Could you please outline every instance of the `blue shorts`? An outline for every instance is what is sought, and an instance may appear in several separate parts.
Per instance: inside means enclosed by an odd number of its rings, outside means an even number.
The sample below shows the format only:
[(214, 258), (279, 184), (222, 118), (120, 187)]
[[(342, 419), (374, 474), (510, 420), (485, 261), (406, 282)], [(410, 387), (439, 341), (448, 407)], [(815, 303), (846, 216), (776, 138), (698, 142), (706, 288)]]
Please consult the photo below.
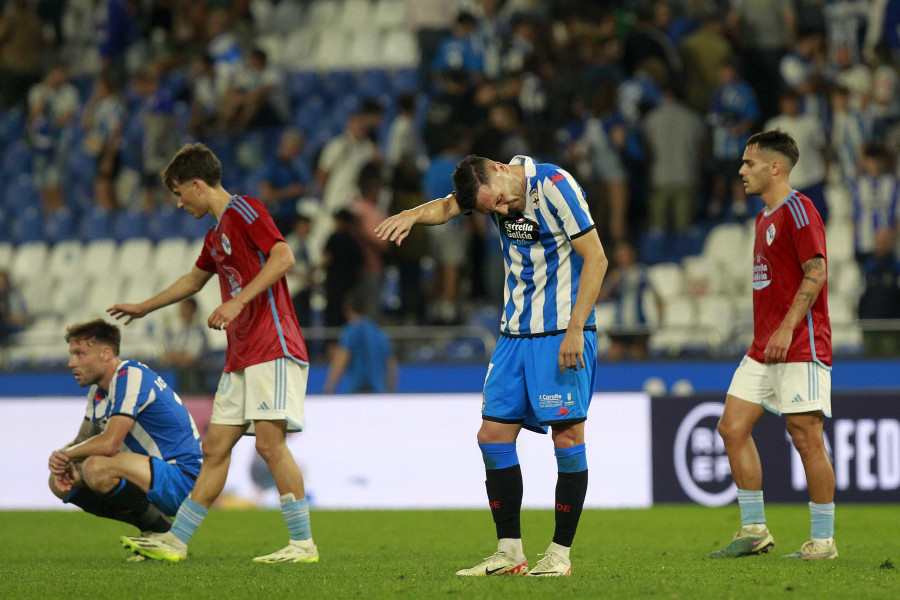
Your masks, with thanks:
[(483, 420), (514, 424), (521, 423), (527, 429), (546, 434), (548, 426), (585, 422), (593, 391), (596, 369), (596, 331), (584, 331), (584, 356), (585, 368), (577, 371), (570, 369), (561, 374), (558, 364), (560, 346), (564, 333), (542, 337), (520, 338), (500, 337), (492, 355), (484, 385), (482, 415)]
[(147, 495), (148, 499), (164, 513), (170, 516), (175, 515), (181, 504), (191, 491), (197, 477), (189, 474), (178, 466), (170, 464), (155, 457), (151, 457), (151, 484)]

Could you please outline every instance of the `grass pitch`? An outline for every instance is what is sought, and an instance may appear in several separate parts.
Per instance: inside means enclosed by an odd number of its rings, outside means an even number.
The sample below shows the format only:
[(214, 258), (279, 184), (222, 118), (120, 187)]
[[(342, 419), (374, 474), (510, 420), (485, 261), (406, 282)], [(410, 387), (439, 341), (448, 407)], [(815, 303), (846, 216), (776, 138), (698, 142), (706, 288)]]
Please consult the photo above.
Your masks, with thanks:
[[(281, 548), (288, 539), (279, 511), (212, 511), (191, 542), (189, 558), (180, 564), (124, 562), (129, 555), (119, 544), (117, 536), (134, 533), (127, 525), (76, 512), (0, 512), (0, 599), (86, 598), (90, 600), (180, 598), (200, 599), (283, 598), (554, 598), (802, 598), (867, 599), (900, 597), (900, 542), (896, 533), (898, 505), (838, 505), (836, 539), (841, 557), (833, 561), (789, 561), (778, 558), (797, 549), (809, 536), (809, 517), (806, 505), (768, 505), (765, 512), (777, 544), (772, 554), (741, 559), (709, 561), (705, 555), (727, 544), (739, 523), (737, 506), (714, 509), (679, 504), (643, 510), (586, 511), (572, 552), (573, 576), (547, 579), (520, 577), (461, 578), (454, 575), (457, 569), (472, 566), (496, 549), (489, 511), (312, 511), (313, 532), (322, 557), (319, 564), (268, 565), (251, 563), (249, 558)], [(529, 562), (533, 565), (552, 537), (553, 515), (550, 510), (523, 513), (523, 537)]]

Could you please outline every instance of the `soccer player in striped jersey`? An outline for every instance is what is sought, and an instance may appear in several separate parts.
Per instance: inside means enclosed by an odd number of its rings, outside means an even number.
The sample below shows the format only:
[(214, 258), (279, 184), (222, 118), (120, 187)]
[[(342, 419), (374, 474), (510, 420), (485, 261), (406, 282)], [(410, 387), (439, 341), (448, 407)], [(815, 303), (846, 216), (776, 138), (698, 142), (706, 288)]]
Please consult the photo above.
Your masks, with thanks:
[(207, 233), (201, 254), (192, 269), (160, 293), (138, 304), (117, 304), (107, 310), (115, 319), (127, 317), (126, 324), (151, 312), (195, 294), (217, 273), (223, 303), (208, 316), (208, 327), (227, 331), (226, 363), (214, 400), (212, 418), (203, 442), (204, 462), (190, 496), (181, 504), (171, 531), (138, 538), (122, 537), (122, 544), (150, 558), (176, 562), (186, 557), (189, 540), (224, 487), (232, 448), (243, 435), (255, 435), (256, 449), (269, 468), (281, 496), (281, 509), (291, 537), (287, 546), (278, 551), (253, 559), (257, 562), (318, 562), (318, 551), (312, 539), (307, 501), (302, 475), (286, 443), (286, 433), (301, 430), (308, 371), (307, 351), (292, 305), (284, 274), (294, 265), (294, 256), (263, 204), (254, 198), (230, 194), (221, 186), (222, 168), (219, 159), (203, 144), (184, 145), (161, 174), (165, 185), (177, 197), (179, 206), (198, 218), (212, 213), (218, 224)]
[[(498, 538), (498, 551), (479, 565), (456, 573), (465, 576), (524, 574), (550, 576), (571, 574), (569, 553), (583, 506), (588, 483), (584, 428), (593, 389), (596, 366), (596, 327), (593, 308), (598, 296), (608, 263), (582, 190), (572, 176), (556, 165), (535, 163), (530, 157), (515, 156), (509, 165), (472, 155), (459, 163), (453, 175), (454, 193), (385, 219), (375, 230), (380, 237), (400, 245), (415, 224), (439, 225), (463, 213), (478, 212), (491, 215), (499, 233), (506, 266), (505, 289), (500, 338), (488, 365), (482, 411), (482, 424), (477, 437), (485, 465), (487, 494)], [(558, 468), (555, 535), (546, 553), (529, 573), (522, 545), (520, 523), (523, 483), (516, 450), (516, 438), (523, 427), (542, 434), (551, 428)]]
[(74, 441), (51, 454), (48, 465), (51, 472), (50, 488), (62, 501), (78, 506), (87, 512), (133, 524), (143, 532), (166, 532), (172, 525), (167, 515), (173, 515), (192, 488), (202, 461), (199, 433), (190, 415), (175, 392), (163, 379), (144, 364), (119, 358), (120, 330), (113, 324), (98, 319), (70, 326), (65, 333), (70, 355), (69, 365), (79, 385), (88, 389), (85, 419)]
[(787, 430), (804, 466), (810, 498), (811, 540), (785, 559), (831, 559), (839, 556), (834, 541), (834, 471), (824, 446), (823, 419), (831, 416), (831, 332), (827, 302), (827, 260), (824, 224), (811, 200), (790, 187), (788, 175), (800, 156), (797, 144), (789, 134), (777, 128), (749, 137), (740, 171), (747, 195), (760, 195), (767, 206), (756, 218), (753, 278), (754, 338), (750, 349), (734, 373), (718, 429), (724, 441), (738, 495), (742, 526), (728, 547), (708, 555), (712, 558), (732, 558), (769, 552), (775, 542), (766, 524), (762, 486), (762, 470), (758, 452), (750, 433), (766, 411), (785, 415)]

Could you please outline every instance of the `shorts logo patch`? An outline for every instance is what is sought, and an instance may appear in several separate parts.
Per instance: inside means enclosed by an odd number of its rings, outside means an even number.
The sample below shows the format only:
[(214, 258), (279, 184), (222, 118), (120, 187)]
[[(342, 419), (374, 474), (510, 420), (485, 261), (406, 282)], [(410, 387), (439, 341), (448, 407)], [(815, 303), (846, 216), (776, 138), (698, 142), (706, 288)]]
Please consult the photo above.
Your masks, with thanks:
[(562, 407), (563, 403), (562, 394), (540, 394), (538, 398), (540, 408), (553, 408)]
[(570, 414), (569, 410), (563, 406), (564, 407), (560, 407), (556, 414), (556, 416), (564, 416)]

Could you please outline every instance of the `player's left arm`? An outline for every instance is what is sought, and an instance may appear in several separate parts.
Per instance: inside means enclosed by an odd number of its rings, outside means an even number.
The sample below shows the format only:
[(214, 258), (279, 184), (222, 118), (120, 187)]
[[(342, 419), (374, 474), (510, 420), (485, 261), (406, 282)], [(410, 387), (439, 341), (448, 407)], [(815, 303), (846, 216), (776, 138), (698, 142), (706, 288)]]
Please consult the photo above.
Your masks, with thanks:
[(802, 264), (804, 275), (797, 292), (790, 307), (778, 328), (769, 339), (764, 354), (767, 363), (780, 363), (786, 360), (788, 350), (791, 344), (794, 330), (811, 309), (826, 283), (827, 277), (827, 267), (825, 258), (821, 255), (817, 255)]
[(123, 414), (117, 414), (110, 418), (104, 431), (98, 435), (91, 437), (80, 443), (61, 450), (68, 458), (70, 462), (80, 462), (88, 457), (97, 455), (104, 456), (113, 456), (118, 452), (128, 432), (134, 423), (134, 419), (130, 416)]
[(207, 325), (214, 329), (225, 329), (238, 315), (243, 308), (256, 297), (272, 286), (287, 273), (295, 263), (294, 255), (287, 243), (283, 241), (277, 241), (270, 249), (265, 265), (259, 272), (238, 294), (215, 309), (208, 318)]
[(598, 297), (609, 264), (596, 230), (593, 229), (585, 234), (571, 240), (573, 248), (583, 261), (575, 304), (572, 310), (566, 332), (560, 346), (558, 363), (561, 372), (565, 372), (566, 368), (580, 369), (585, 367), (583, 355), (584, 345), (584, 326)]

